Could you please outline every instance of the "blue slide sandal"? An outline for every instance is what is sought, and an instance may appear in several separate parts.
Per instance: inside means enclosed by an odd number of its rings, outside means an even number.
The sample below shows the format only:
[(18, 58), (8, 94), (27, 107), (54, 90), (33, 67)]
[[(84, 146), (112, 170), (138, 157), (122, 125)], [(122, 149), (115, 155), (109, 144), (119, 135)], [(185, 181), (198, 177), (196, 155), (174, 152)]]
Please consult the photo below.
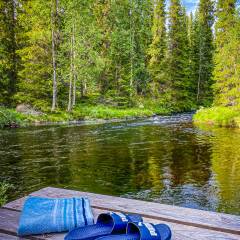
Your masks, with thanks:
[(122, 213), (117, 213), (111, 212), (109, 213), (105, 213), (101, 214), (98, 216), (96, 224), (77, 228), (72, 230), (66, 235), (64, 239), (67, 240), (91, 240), (108, 235), (113, 234), (122, 234), (126, 232), (126, 228), (128, 223), (131, 222), (142, 222), (142, 220), (141, 216), (133, 214), (132, 216), (131, 214), (127, 215)]
[(102, 237), (95, 239), (98, 240), (170, 240), (172, 235), (171, 231), (168, 225), (164, 224), (159, 224), (155, 225), (150, 223), (146, 223), (140, 222), (138, 223), (128, 223), (127, 228), (126, 234), (112, 235)]

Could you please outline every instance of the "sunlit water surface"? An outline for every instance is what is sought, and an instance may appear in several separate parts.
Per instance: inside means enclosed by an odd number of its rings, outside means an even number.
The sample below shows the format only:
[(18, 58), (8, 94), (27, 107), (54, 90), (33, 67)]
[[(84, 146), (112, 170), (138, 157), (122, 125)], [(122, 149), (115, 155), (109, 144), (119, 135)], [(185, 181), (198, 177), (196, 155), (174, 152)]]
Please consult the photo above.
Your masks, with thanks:
[(13, 185), (8, 194), (9, 200), (17, 198), (31, 192), (47, 186), (52, 186), (79, 190), (138, 199), (181, 206), (236, 214), (240, 214), (240, 130), (217, 128), (196, 128), (191, 122), (191, 115), (185, 114), (172, 117), (158, 117), (128, 122), (85, 125), (87, 124), (72, 125), (32, 127), (0, 131), (0, 181), (5, 181)]

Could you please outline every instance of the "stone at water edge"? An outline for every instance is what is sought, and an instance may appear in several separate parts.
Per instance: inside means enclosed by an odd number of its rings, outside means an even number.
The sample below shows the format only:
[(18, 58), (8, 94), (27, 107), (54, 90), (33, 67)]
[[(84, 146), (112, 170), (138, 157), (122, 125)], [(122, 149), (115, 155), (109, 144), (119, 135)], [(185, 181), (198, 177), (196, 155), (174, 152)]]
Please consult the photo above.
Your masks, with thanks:
[(41, 115), (44, 114), (40, 111), (35, 110), (35, 109), (28, 104), (19, 104), (18, 106), (17, 104), (16, 111), (18, 112), (30, 115), (37, 115), (35, 116), (39, 115)]

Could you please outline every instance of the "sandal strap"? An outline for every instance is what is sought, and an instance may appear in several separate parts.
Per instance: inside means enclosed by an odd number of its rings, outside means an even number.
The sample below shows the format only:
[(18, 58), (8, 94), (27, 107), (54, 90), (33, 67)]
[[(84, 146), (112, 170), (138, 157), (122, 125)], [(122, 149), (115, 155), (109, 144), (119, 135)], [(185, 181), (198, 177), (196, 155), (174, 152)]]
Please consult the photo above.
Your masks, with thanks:
[(137, 221), (141, 220), (141, 217), (137, 215), (127, 215), (123, 213), (110, 212), (108, 213), (104, 213), (99, 215), (97, 221), (97, 223), (107, 222), (103, 220), (106, 220), (110, 222), (108, 223), (112, 225), (112, 231), (111, 233), (115, 234), (120, 232), (125, 231), (128, 223), (133, 221)]
[(135, 223), (132, 222), (128, 224), (127, 229), (127, 234), (137, 233), (140, 234), (141, 237), (139, 238), (142, 240), (161, 240), (161, 236), (157, 229), (155, 228), (154, 224), (149, 223), (145, 223), (141, 222)]

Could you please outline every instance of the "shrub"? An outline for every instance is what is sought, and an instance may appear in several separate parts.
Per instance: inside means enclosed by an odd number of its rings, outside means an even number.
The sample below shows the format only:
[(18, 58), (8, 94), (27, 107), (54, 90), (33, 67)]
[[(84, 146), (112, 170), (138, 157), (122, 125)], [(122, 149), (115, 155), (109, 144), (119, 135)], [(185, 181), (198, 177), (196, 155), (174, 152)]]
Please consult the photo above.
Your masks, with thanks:
[(10, 184), (3, 182), (1, 183), (0, 184), (0, 207), (6, 203), (7, 201), (7, 192), (12, 186)]
[(203, 109), (205, 108), (203, 108), (197, 111), (193, 119), (195, 123), (204, 123), (211, 124), (219, 126), (232, 127), (240, 127), (240, 109), (236, 107), (214, 107), (210, 108)]
[(0, 128), (6, 127), (9, 126), (9, 127), (14, 126), (19, 126), (23, 122), (24, 118), (22, 114), (18, 113), (14, 110), (10, 109), (0, 108)]

